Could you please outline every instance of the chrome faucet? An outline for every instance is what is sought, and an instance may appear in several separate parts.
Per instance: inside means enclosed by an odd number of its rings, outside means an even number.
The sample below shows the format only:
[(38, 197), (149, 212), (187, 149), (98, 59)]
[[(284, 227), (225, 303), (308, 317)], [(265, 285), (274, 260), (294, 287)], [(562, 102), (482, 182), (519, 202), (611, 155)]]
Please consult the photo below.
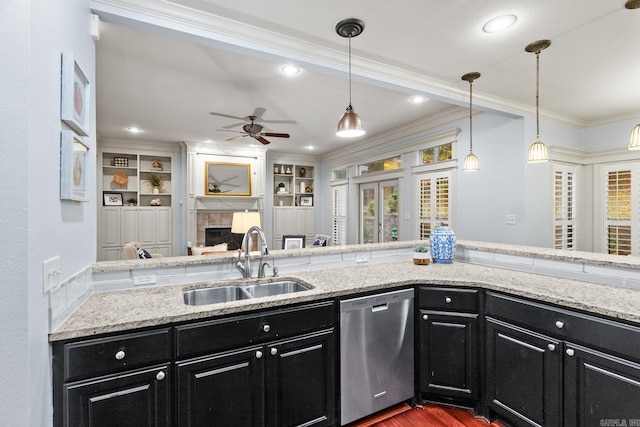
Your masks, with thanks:
[(249, 252), (251, 236), (254, 231), (258, 234), (261, 246), (261, 252), (258, 273), (258, 277), (264, 277), (264, 269), (263, 258), (268, 257), (269, 256), (266, 238), (262, 229), (257, 226), (252, 226), (246, 233), (243, 240), (244, 248), (245, 246), (244, 262), (241, 261), (241, 249), (238, 253), (238, 260), (235, 267), (241, 272), (243, 278), (247, 279), (251, 278), (251, 265)]

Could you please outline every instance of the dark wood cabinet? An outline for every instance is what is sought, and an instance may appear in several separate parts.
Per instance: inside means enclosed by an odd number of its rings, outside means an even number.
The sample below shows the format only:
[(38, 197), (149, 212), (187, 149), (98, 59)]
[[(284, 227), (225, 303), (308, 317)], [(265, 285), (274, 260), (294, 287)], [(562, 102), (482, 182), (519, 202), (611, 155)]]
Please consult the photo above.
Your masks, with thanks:
[(584, 427), (596, 425), (629, 425), (640, 420), (640, 328), (627, 324), (512, 296), (488, 292), (485, 299), (486, 337), (486, 404), (492, 413), (508, 423), (519, 426), (551, 426)]
[(176, 351), (179, 358), (176, 362), (176, 377), (177, 425), (182, 426), (330, 426), (336, 423), (337, 348), (334, 330), (335, 310), (332, 302), (300, 306), (183, 325), (176, 327)]
[(564, 425), (570, 426), (624, 425), (604, 422), (615, 420), (625, 421), (626, 425), (640, 425), (640, 364), (591, 349), (569, 343), (567, 343), (564, 355)]
[(165, 328), (156, 330), (119, 334), (92, 339), (82, 339), (53, 343), (54, 417), (54, 426), (142, 426), (153, 427), (170, 426), (172, 414), (171, 328)]
[(489, 317), (486, 321), (486, 391), (485, 395), (487, 404), (499, 417), (520, 426), (561, 426), (562, 361), (560, 341)]
[(63, 409), (65, 414), (65, 426), (133, 426), (162, 427), (171, 425), (170, 415), (171, 399), (171, 379), (169, 366), (165, 365), (147, 369), (71, 383), (64, 385)]
[(477, 306), (478, 291), (470, 289), (430, 287), (420, 287), (418, 301), (420, 308), (419, 332), (420, 390), (423, 397), (430, 400), (443, 401), (474, 405), (479, 397), (479, 373), (478, 319)]

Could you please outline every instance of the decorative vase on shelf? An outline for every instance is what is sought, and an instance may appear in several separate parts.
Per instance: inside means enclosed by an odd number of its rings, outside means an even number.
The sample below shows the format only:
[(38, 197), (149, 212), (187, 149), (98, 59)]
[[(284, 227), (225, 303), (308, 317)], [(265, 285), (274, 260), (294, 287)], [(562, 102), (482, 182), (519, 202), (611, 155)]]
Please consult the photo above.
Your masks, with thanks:
[(449, 264), (453, 262), (456, 250), (456, 240), (455, 233), (449, 228), (444, 225), (442, 221), (440, 226), (434, 228), (431, 234), (430, 238), (432, 257), (435, 263)]
[(304, 178), (306, 175), (306, 169), (303, 167), (299, 169), (299, 173), (300, 177)]
[(152, 192), (154, 194), (158, 194), (160, 193), (160, 189), (157, 187), (153, 187)]
[(306, 184), (305, 182), (300, 182), (300, 192), (303, 193), (305, 192)]

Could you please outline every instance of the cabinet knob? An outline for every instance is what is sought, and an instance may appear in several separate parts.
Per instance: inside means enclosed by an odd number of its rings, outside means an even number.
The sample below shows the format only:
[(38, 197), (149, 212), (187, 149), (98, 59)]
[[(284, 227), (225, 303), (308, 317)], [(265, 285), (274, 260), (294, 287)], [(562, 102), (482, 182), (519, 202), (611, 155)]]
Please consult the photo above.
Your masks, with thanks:
[(554, 351), (556, 347), (554, 344), (548, 344), (548, 348), (550, 351)]
[(564, 322), (560, 321), (556, 321), (555, 323), (556, 327), (560, 329), (564, 327)]
[(270, 325), (266, 324), (262, 326), (264, 327), (262, 328), (264, 332), (269, 332), (271, 329)]
[(567, 349), (566, 352), (567, 355), (571, 357), (574, 356), (575, 353), (573, 349)]
[(156, 380), (161, 381), (165, 378), (165, 373), (163, 371), (159, 371), (156, 376)]
[(452, 300), (450, 297), (446, 297), (445, 300), (446, 303), (449, 304), (453, 301)]
[(263, 354), (262, 351), (258, 351), (260, 350), (256, 351), (255, 356), (258, 359), (262, 358)]
[(426, 314), (422, 316), (423, 321), (424, 320), (428, 320), (428, 314), (427, 316)]
[(122, 349), (115, 354), (115, 359), (120, 360), (124, 359), (126, 355), (124, 351)]
[(270, 350), (271, 355), (276, 355), (278, 352), (277, 348), (273, 348), (273, 346)]

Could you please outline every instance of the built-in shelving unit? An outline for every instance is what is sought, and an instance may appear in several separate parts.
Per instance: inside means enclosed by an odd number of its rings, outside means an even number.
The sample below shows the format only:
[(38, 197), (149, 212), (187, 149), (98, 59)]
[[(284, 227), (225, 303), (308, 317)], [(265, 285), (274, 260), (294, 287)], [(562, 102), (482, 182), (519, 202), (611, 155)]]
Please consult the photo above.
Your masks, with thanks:
[[(164, 256), (172, 256), (173, 217), (172, 212), (172, 158), (169, 156), (101, 150), (99, 154), (98, 191), (102, 207), (99, 211), (98, 261), (120, 260), (122, 256), (122, 248), (128, 241), (137, 241), (151, 253), (158, 253)], [(162, 184), (159, 188), (152, 185), (154, 178), (159, 180)]]

